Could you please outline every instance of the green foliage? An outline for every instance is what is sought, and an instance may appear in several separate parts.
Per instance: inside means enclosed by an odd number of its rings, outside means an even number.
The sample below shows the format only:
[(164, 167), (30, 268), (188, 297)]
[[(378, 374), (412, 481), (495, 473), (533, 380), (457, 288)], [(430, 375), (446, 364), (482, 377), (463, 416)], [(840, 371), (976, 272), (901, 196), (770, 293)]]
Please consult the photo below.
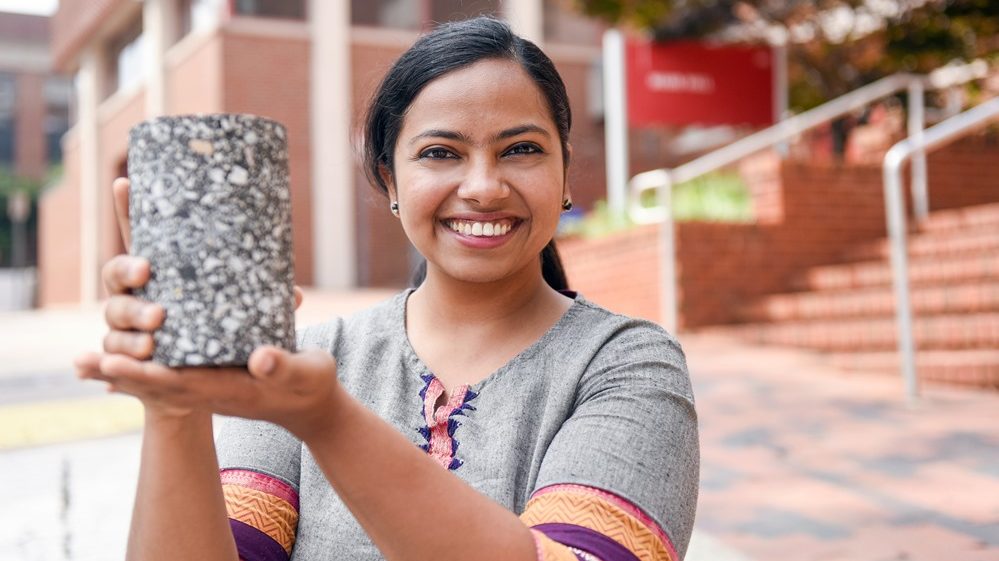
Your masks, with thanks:
[(0, 166), (0, 196), (5, 198), (15, 193), (20, 192), (26, 193), (32, 198), (36, 198), (43, 186), (43, 182), (16, 175), (8, 168)]
[[(673, 219), (679, 221), (747, 222), (752, 220), (751, 201), (746, 187), (739, 174), (727, 172), (716, 172), (688, 182), (675, 186), (673, 192)], [(580, 220), (562, 229), (562, 235), (576, 235), (586, 238), (600, 238), (619, 231), (630, 229), (636, 225), (627, 217), (616, 217), (611, 214), (606, 202), (601, 200), (596, 202), (592, 211)], [(645, 207), (655, 206), (655, 191), (646, 191), (643, 196), (642, 203)]]
[(752, 220), (751, 202), (747, 188), (738, 173), (715, 172), (676, 186), (673, 193), (673, 218), (678, 221), (690, 221), (745, 222)]

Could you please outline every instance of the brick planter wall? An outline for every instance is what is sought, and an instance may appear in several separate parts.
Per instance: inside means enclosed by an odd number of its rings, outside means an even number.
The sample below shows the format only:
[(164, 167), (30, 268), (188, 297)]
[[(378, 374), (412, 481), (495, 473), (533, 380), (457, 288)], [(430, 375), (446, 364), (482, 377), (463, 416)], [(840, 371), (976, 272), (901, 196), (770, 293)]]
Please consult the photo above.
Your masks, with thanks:
[[(881, 165), (810, 164), (803, 162), (782, 162), (770, 170), (765, 157), (742, 167), (766, 185), (750, 188), (761, 222), (749, 224), (686, 222), (676, 224), (676, 243), (680, 329), (691, 329), (704, 326), (737, 323), (745, 319), (748, 307), (765, 295), (792, 291), (796, 275), (806, 268), (822, 264), (842, 262), (848, 251), (858, 244), (886, 236)], [(659, 320), (659, 273), (658, 226), (647, 226), (596, 240), (569, 239), (559, 243), (571, 286), (596, 302), (620, 313)], [(999, 142), (984, 134), (958, 142), (929, 155), (930, 209), (943, 209), (999, 200)], [(774, 170), (779, 171), (779, 183), (775, 187)]]

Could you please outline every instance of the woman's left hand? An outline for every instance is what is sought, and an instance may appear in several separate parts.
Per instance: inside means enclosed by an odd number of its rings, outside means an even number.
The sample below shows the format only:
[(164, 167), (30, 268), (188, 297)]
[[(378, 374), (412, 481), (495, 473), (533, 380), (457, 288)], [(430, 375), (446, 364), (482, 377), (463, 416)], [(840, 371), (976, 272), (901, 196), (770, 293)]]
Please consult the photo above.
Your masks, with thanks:
[(250, 356), (247, 369), (229, 368), (192, 368), (172, 369), (157, 363), (139, 360), (121, 354), (89, 353), (78, 358), (75, 363), (80, 378), (106, 381), (111, 392), (130, 394), (145, 402), (155, 402), (163, 406), (208, 411), (225, 415), (265, 420), (282, 426), (304, 441), (325, 428), (338, 408), (336, 403), (345, 395), (337, 380), (335, 359), (327, 352), (315, 350), (291, 353), (277, 347), (266, 346), (256, 349)]

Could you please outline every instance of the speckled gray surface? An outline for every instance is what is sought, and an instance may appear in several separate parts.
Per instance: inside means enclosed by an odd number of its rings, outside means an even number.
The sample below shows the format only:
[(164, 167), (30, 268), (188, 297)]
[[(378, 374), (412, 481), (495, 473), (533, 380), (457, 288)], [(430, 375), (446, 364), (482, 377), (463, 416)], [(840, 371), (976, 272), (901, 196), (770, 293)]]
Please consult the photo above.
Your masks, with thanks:
[(291, 213), (285, 128), (277, 122), (248, 115), (165, 116), (139, 124), (130, 131), (128, 157), (132, 238), (131, 254), (148, 258), (152, 267), (152, 279), (137, 296), (165, 306), (166, 322), (153, 334), (157, 346), (152, 360), (172, 366), (215, 365), (245, 365), (251, 352), (260, 345), (271, 344), (293, 350), (295, 345)]

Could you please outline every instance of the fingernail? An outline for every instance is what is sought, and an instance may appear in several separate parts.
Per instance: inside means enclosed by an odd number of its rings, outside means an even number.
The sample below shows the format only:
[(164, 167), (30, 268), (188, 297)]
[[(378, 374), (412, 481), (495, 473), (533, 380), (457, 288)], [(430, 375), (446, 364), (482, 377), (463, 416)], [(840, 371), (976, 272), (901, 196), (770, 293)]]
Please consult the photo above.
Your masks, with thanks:
[(141, 282), (142, 277), (143, 273), (143, 266), (139, 263), (131, 263), (128, 268), (128, 274), (130, 281), (135, 282)]
[(262, 373), (266, 375), (272, 373), (275, 367), (276, 362), (273, 356), (267, 353), (262, 360), (260, 365), (260, 369)]
[(142, 317), (145, 324), (149, 325), (155, 322), (159, 319), (159, 307), (152, 305), (148, 306), (145, 306), (142, 312)]

